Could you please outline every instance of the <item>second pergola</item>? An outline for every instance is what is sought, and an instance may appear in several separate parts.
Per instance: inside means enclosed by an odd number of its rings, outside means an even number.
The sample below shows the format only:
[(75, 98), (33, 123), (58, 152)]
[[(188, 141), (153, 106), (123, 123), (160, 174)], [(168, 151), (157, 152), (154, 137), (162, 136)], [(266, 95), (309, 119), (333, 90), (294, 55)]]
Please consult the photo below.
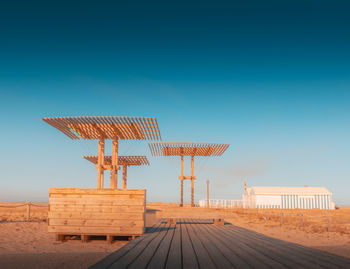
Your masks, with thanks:
[[(180, 207), (183, 207), (183, 180), (191, 180), (191, 206), (194, 207), (194, 181), (196, 178), (194, 175), (194, 156), (200, 156), (204, 157), (215, 156), (221, 156), (226, 150), (229, 146), (229, 144), (215, 143), (194, 143), (166, 142), (161, 143), (149, 143), (150, 150), (153, 156), (181, 156), (181, 176), (178, 177), (181, 181), (181, 198)], [(184, 163), (184, 156), (191, 156), (191, 176), (184, 176), (184, 169), (183, 171)]]
[[(146, 156), (118, 156), (118, 165), (123, 166), (122, 185), (122, 189), (126, 189), (127, 183), (127, 167), (130, 166), (134, 166), (149, 165), (149, 162)], [(104, 164), (103, 169), (108, 170), (112, 170), (112, 156), (106, 156), (105, 155), (104, 160), (105, 166)], [(98, 170), (98, 156), (84, 156), (85, 159), (93, 163)], [(111, 181), (113, 180), (112, 178), (113, 174), (111, 172)]]

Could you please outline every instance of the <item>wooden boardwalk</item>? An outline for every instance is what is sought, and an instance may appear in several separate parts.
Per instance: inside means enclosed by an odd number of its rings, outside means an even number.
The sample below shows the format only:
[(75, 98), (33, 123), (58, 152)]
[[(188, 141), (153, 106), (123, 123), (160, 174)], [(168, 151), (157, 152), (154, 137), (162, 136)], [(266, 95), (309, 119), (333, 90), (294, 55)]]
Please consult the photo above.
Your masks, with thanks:
[(176, 225), (171, 225), (161, 222), (149, 229), (146, 234), (130, 242), (122, 248), (108, 256), (90, 268), (94, 269), (107, 268), (172, 268), (176, 269), (187, 268), (193, 269), (200, 268), (216, 268), (220, 269), (231, 268), (308, 268), (350, 268), (350, 259), (345, 258), (295, 244), (268, 237), (250, 230), (231, 225), (217, 226), (208, 221), (188, 219), (179, 219)]

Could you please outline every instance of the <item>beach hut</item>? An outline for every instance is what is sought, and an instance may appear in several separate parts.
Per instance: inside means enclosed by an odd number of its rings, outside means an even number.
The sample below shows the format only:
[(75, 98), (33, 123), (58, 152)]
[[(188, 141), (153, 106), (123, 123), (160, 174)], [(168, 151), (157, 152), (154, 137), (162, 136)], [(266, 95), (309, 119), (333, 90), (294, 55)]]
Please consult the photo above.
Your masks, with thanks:
[[(165, 142), (161, 143), (149, 143), (150, 150), (153, 156), (181, 156), (181, 176), (179, 176), (181, 183), (181, 198), (180, 207), (183, 207), (183, 180), (191, 180), (191, 207), (195, 207), (194, 200), (194, 181), (196, 178), (194, 175), (194, 157), (197, 156), (207, 157), (212, 156), (221, 156), (226, 150), (229, 146), (229, 144), (215, 143), (187, 143), (181, 142)], [(184, 176), (184, 156), (191, 156), (191, 176)]]
[[(116, 236), (125, 236), (134, 237), (144, 234), (146, 189), (117, 189), (117, 182), (119, 166), (118, 150), (119, 140), (161, 140), (161, 138), (156, 118), (134, 117), (55, 117), (42, 119), (72, 139), (98, 140), (98, 154), (96, 162), (97, 174), (97, 188), (93, 189), (85, 188), (52, 188), (49, 192), (48, 232), (55, 233), (58, 240), (62, 240), (65, 235), (81, 235), (82, 240), (86, 241), (90, 235), (103, 235), (110, 241)], [(105, 158), (105, 142), (108, 139), (112, 140), (112, 156)], [(104, 188), (104, 170), (110, 170), (111, 174), (109, 188)]]
[(332, 193), (324, 187), (308, 187), (256, 187), (246, 188), (243, 194), (243, 208), (282, 209), (328, 209), (326, 210), (335, 209), (335, 205), (332, 201)]

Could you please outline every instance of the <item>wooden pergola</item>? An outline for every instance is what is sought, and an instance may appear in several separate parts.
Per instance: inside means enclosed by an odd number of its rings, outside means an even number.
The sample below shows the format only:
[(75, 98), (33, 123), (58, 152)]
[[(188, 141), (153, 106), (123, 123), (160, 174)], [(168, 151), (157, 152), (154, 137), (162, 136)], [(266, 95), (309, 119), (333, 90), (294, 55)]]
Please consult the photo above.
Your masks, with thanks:
[[(130, 166), (134, 166), (149, 165), (149, 162), (146, 156), (118, 156), (118, 165), (119, 165), (123, 166), (122, 187), (122, 189), (126, 189), (127, 183), (127, 167)], [(112, 166), (112, 156), (105, 156), (103, 169), (107, 170), (111, 170)], [(98, 156), (84, 156), (85, 159), (95, 164), (95, 167), (98, 168), (97, 164), (98, 162)], [(111, 175), (112, 177), (112, 172)]]
[[(181, 176), (178, 177), (181, 181), (181, 199), (180, 206), (183, 207), (183, 180), (191, 180), (191, 206), (194, 207), (194, 181), (196, 178), (194, 175), (194, 156), (200, 156), (204, 157), (215, 156), (221, 156), (226, 150), (229, 146), (229, 144), (215, 143), (192, 143), (170, 142), (162, 142), (160, 143), (149, 143), (150, 150), (153, 156), (181, 156)], [(191, 156), (191, 176), (184, 176), (183, 169), (184, 156)]]
[(99, 116), (97, 117), (63, 117), (43, 118), (44, 121), (56, 128), (72, 139), (95, 139), (99, 140), (98, 146), (97, 167), (98, 172), (97, 189), (103, 189), (104, 174), (105, 166), (105, 155), (104, 157), (105, 139), (112, 139), (112, 153), (110, 166), (111, 174), (110, 189), (117, 189), (117, 177), (119, 166), (118, 159), (118, 146), (119, 140), (161, 140), (161, 136), (156, 118), (148, 117), (111, 117)]

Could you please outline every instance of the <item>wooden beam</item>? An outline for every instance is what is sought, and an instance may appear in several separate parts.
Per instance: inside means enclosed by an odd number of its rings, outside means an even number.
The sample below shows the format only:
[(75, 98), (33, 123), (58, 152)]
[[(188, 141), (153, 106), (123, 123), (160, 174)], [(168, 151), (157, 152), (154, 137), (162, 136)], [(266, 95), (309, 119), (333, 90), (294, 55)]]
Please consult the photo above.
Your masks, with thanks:
[(118, 147), (119, 145), (118, 138), (116, 138), (112, 140), (112, 154), (111, 167), (111, 171), (110, 188), (113, 189), (117, 189), (117, 185), (118, 169), (119, 169), (118, 164)]
[(122, 189), (126, 189), (127, 183), (127, 165), (123, 165), (123, 174), (122, 185)]
[(191, 183), (191, 207), (194, 207), (194, 178), (193, 180), (194, 174), (194, 157), (192, 154), (191, 159), (191, 178), (192, 176)]
[(105, 142), (104, 138), (100, 138), (99, 140), (98, 147), (98, 177), (97, 188), (99, 189), (103, 189), (103, 185), (104, 169), (103, 164), (104, 166), (104, 152)]
[(183, 161), (184, 156), (182, 154), (181, 157), (181, 198), (180, 207), (183, 207), (183, 173), (184, 175), (183, 168), (184, 168), (183, 165), (184, 159)]

